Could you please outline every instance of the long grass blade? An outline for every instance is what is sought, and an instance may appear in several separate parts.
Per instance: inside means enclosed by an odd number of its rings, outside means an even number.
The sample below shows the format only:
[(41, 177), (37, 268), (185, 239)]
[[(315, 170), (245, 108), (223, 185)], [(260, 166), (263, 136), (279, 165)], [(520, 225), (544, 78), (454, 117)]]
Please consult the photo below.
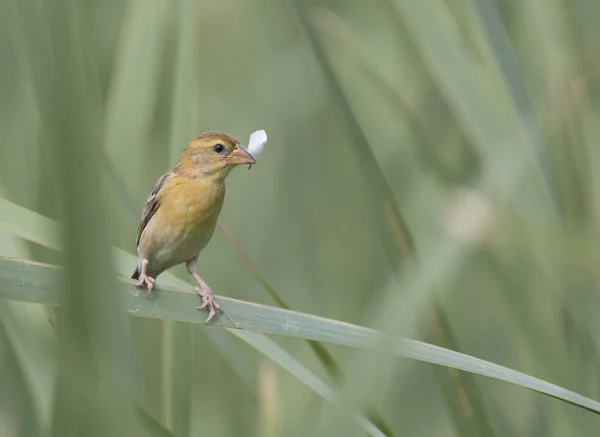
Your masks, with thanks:
[[(250, 270), (252, 274), (263, 287), (279, 307), (285, 309), (290, 310), (291, 308), (281, 296), (258, 270), (250, 258), (241, 247), (229, 229), (221, 223), (217, 224), (219, 229), (227, 239)], [(341, 368), (331, 353), (321, 344), (317, 342), (309, 341), (308, 343), (310, 347), (326, 369), (330, 378), (335, 381), (341, 377)]]
[(122, 24), (116, 61), (112, 71), (107, 103), (104, 148), (111, 163), (123, 176), (124, 186), (131, 190), (142, 177), (147, 168), (146, 153), (158, 96), (161, 69), (165, 47), (164, 37), (167, 29), (170, 2), (163, 0), (153, 2), (151, 6), (142, 1), (136, 0), (127, 3), (127, 10)]
[[(360, 165), (369, 180), (380, 181), (375, 186), (368, 184), (371, 198), (379, 198), (381, 203), (388, 206), (379, 212), (385, 220), (381, 220), (385, 227), (379, 231), (383, 243), (395, 242), (395, 250), (387, 250), (390, 262), (397, 274), (401, 273), (400, 266), (409, 268), (417, 258), (414, 243), (408, 244), (402, 243), (412, 241), (412, 236), (400, 212), (397, 202), (390, 189), (381, 191), (381, 187), (387, 187), (387, 180), (383, 170), (375, 158), (371, 146), (360, 128), (359, 123), (335, 75), (334, 70), (316, 33), (307, 18), (307, 11), (296, 3), (297, 12), (311, 43), (313, 50), (330, 86), (341, 105), (348, 125), (358, 137), (354, 143), (360, 150), (367, 149), (369, 153), (363, 152), (363, 156), (359, 156)], [(450, 409), (456, 427), (461, 435), (465, 436), (469, 435), (476, 436), (481, 434), (494, 435), (491, 424), (480, 398), (476, 383), (468, 374), (462, 375), (462, 380), (450, 377), (447, 373), (436, 370), (444, 390), (442, 391), (449, 406), (458, 405), (455, 400), (460, 396), (473, 406), (468, 412), (464, 409), (456, 408)], [(445, 325), (445, 335), (435, 337), (439, 345), (456, 350), (461, 350), (458, 341), (451, 328), (442, 306), (434, 302), (431, 314), (434, 326)], [(395, 105), (403, 107), (407, 106), (399, 98)], [(371, 156), (369, 160), (364, 160), (364, 155)], [(363, 66), (363, 69), (371, 69)]]
[[(237, 329), (242, 332), (249, 331), (317, 341), (369, 350), (379, 334), (368, 328), (297, 312), (218, 296), (218, 300), (227, 314), (238, 323), (235, 324), (222, 316), (210, 325)], [(556, 398), (600, 415), (600, 403), (558, 386), (523, 373), (470, 356), (414, 340), (405, 339), (395, 343), (389, 353), (430, 363), (458, 369), (517, 385)], [(58, 289), (63, 270), (57, 267), (8, 257), (0, 257), (0, 298), (55, 305), (61, 305), (61, 300)], [(169, 286), (161, 286), (152, 299), (147, 299), (129, 281), (118, 286), (128, 314), (134, 317), (144, 317), (198, 324), (204, 324), (204, 319), (197, 309), (198, 300), (194, 293)], [(167, 281), (178, 283), (177, 279), (173, 277)]]

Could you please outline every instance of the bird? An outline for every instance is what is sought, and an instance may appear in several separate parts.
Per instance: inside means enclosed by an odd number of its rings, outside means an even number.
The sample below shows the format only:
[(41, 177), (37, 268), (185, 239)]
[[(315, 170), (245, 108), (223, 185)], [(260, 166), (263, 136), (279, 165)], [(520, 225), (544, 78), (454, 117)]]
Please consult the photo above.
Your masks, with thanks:
[(192, 139), (188, 144), (177, 163), (165, 174), (159, 178), (150, 192), (143, 208), (138, 228), (136, 243), (138, 258), (137, 266), (132, 276), (136, 287), (147, 287), (147, 298), (156, 284), (156, 277), (166, 270), (176, 265), (185, 263), (188, 272), (197, 283), (193, 290), (202, 298), (202, 305), (197, 308), (207, 308), (209, 322), (215, 315), (217, 310), (222, 312), (220, 305), (215, 301), (213, 292), (197, 271), (197, 260), (200, 253), (208, 243), (212, 236), (225, 198), (225, 180), (234, 167), (245, 164), (251, 165), (256, 163), (255, 158), (231, 135), (218, 131), (208, 131)]

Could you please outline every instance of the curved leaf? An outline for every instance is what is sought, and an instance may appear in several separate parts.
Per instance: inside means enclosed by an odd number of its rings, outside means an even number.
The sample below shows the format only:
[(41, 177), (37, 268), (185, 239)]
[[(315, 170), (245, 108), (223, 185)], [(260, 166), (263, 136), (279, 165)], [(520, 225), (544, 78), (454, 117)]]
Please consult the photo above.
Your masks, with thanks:
[[(311, 315), (219, 296), (219, 302), (233, 322), (221, 316), (212, 325), (235, 328), (241, 332), (250, 331), (318, 341), (358, 348), (369, 349), (378, 336), (377, 332), (364, 327)], [(558, 386), (523, 373), (470, 356), (414, 340), (404, 339), (397, 342), (390, 352), (396, 355), (466, 371), (521, 386), (572, 404), (596, 413), (600, 413), (600, 403)], [(61, 268), (14, 258), (0, 257), (0, 298), (56, 305), (61, 304), (58, 290), (59, 278), (62, 273)], [(127, 312), (132, 316), (154, 318), (200, 324), (204, 323), (204, 316), (196, 307), (200, 302), (194, 293), (169, 286), (162, 286), (153, 293), (153, 297), (149, 299), (129, 282), (122, 281), (121, 287)], [(171, 277), (167, 282), (178, 282), (177, 278)]]

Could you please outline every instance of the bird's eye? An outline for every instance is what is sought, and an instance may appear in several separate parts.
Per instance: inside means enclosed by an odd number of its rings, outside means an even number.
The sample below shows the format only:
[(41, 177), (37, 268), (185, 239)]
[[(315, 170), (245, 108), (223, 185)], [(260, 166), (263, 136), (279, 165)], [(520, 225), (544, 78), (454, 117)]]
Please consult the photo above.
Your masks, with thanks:
[(225, 146), (224, 145), (219, 143), (213, 146), (213, 150), (217, 153), (221, 153), (225, 150)]

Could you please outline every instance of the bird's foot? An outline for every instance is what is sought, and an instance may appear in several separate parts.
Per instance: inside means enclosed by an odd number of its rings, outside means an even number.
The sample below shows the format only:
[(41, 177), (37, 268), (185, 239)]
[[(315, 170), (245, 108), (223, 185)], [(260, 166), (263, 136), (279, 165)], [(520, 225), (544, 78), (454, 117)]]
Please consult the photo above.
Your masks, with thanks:
[(140, 287), (145, 285), (147, 288), (147, 296), (145, 297), (149, 297), (155, 285), (156, 281), (155, 279), (149, 276), (148, 277), (145, 273), (141, 273), (139, 277), (134, 283), (135, 287)]
[(214, 295), (211, 289), (207, 287), (203, 288), (196, 286), (194, 290), (202, 299), (203, 304), (197, 308), (201, 309), (206, 307), (209, 312), (206, 322), (209, 322), (215, 315), (217, 310), (223, 312), (222, 308), (220, 306), (214, 299)]

